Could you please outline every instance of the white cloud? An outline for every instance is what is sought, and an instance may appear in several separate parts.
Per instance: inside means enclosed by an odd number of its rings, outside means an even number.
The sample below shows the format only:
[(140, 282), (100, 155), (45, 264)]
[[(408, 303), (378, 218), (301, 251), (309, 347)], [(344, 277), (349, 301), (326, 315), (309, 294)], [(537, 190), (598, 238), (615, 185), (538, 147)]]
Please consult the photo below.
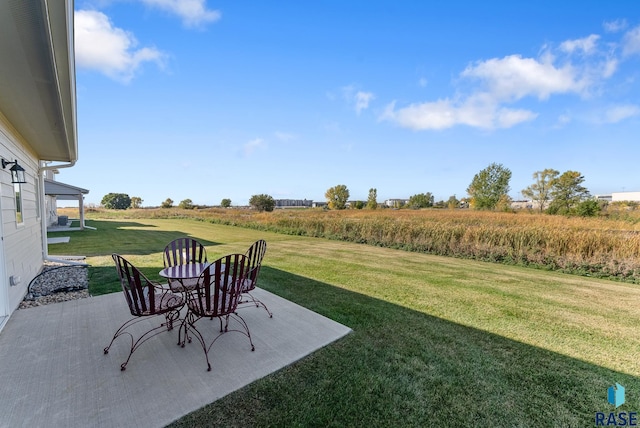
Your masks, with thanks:
[(367, 92), (358, 91), (355, 95), (355, 105), (356, 113), (359, 114), (363, 110), (368, 108), (370, 101), (374, 99), (375, 97), (373, 93)]
[(623, 54), (625, 55), (640, 54), (640, 25), (631, 30), (626, 33), (623, 38)]
[(213, 10), (207, 9), (206, 0), (140, 0), (145, 4), (149, 6), (158, 8), (178, 16), (182, 19), (183, 24), (188, 27), (198, 27), (210, 22), (215, 22), (221, 18), (221, 13), (217, 10)]
[(243, 152), (245, 156), (251, 156), (256, 150), (266, 148), (266, 142), (261, 138), (257, 138), (255, 139), (250, 141), (246, 143), (243, 147)]
[(617, 19), (619, 20), (612, 21), (608, 21), (603, 23), (603, 28), (604, 26), (605, 31), (612, 33), (618, 32), (623, 30), (627, 28), (627, 21), (624, 19)]
[(626, 119), (633, 117), (640, 116), (640, 108), (636, 105), (620, 105), (609, 108), (605, 113), (604, 122), (609, 123), (617, 123)]
[(515, 109), (501, 108), (496, 112), (495, 117), (495, 123), (498, 128), (509, 128), (521, 123), (530, 121), (535, 119), (538, 115), (535, 113), (528, 110), (520, 109)]
[(127, 82), (132, 79), (143, 63), (152, 62), (162, 66), (165, 55), (160, 51), (151, 47), (135, 48), (138, 44), (133, 34), (120, 28), (114, 27), (108, 17), (99, 11), (81, 10), (75, 12), (75, 55), (77, 67), (96, 70), (114, 79)]
[[(530, 103), (532, 98), (544, 102), (557, 95), (573, 94), (585, 99), (608, 94), (604, 83), (617, 72), (624, 62), (625, 56), (640, 54), (640, 25), (626, 32), (619, 42), (603, 42), (600, 35), (592, 34), (582, 38), (567, 40), (557, 45), (549, 44), (542, 47), (537, 57), (524, 57), (517, 54), (477, 61), (468, 65), (458, 76), (455, 96), (397, 106), (395, 102), (388, 104), (379, 120), (394, 122), (400, 126), (415, 130), (440, 130), (462, 125), (483, 129), (493, 129), (508, 128), (536, 119), (539, 115), (529, 107), (525, 109), (515, 105), (525, 101)], [(600, 112), (598, 122), (603, 123), (612, 123), (632, 117), (640, 116), (639, 107), (626, 105)], [(626, 21), (616, 21), (605, 24), (608, 31), (621, 30), (626, 26)], [(558, 125), (562, 126), (571, 120), (568, 116), (559, 118)]]
[(581, 51), (585, 54), (589, 55), (595, 52), (597, 47), (597, 42), (601, 36), (593, 34), (585, 38), (572, 40), (568, 40), (564, 42), (560, 45), (560, 49), (563, 51), (571, 54), (577, 51)]
[(538, 115), (528, 110), (501, 108), (486, 94), (478, 94), (459, 103), (447, 99), (411, 105), (395, 110), (395, 102), (389, 104), (379, 119), (393, 121), (403, 127), (415, 130), (442, 130), (458, 125), (465, 125), (483, 129), (508, 128), (533, 119)]
[(417, 104), (412, 104), (406, 107), (396, 110), (395, 107), (395, 101), (389, 104), (380, 118), (382, 120), (389, 120), (395, 122), (403, 127), (415, 130), (439, 130), (449, 128), (456, 124), (455, 111), (449, 100), (439, 100), (435, 102), (428, 102)]
[(617, 70), (618, 68), (619, 63), (618, 59), (614, 58), (609, 58), (603, 63), (602, 68), (602, 77), (607, 78), (611, 77)]
[(344, 98), (348, 103), (353, 105), (356, 112), (358, 115), (363, 110), (368, 108), (371, 101), (376, 98), (372, 92), (357, 91), (354, 85), (350, 85), (342, 88), (342, 93)]
[(578, 77), (576, 70), (568, 64), (558, 69), (552, 63), (553, 56), (545, 54), (542, 60), (526, 58), (516, 55), (482, 61), (468, 67), (461, 73), (461, 77), (479, 81), (480, 86), (473, 89), (470, 94), (457, 100), (443, 99), (433, 102), (415, 103), (403, 108), (395, 109), (395, 102), (387, 106), (380, 119), (392, 121), (404, 127), (416, 130), (442, 130), (458, 125), (464, 125), (484, 129), (509, 128), (521, 123), (533, 120), (539, 115), (529, 110), (505, 107), (504, 103), (512, 103), (529, 96), (547, 100), (551, 94), (573, 92), (580, 93), (585, 89), (586, 83)]
[(581, 92), (585, 87), (586, 82), (578, 80), (576, 71), (570, 64), (557, 69), (549, 60), (542, 62), (532, 58), (523, 58), (519, 55), (512, 55), (500, 59), (496, 58), (479, 62), (475, 65), (468, 67), (461, 73), (461, 77), (471, 77), (479, 79), (498, 100), (517, 100), (527, 96), (534, 96), (540, 99), (547, 99), (553, 93)]

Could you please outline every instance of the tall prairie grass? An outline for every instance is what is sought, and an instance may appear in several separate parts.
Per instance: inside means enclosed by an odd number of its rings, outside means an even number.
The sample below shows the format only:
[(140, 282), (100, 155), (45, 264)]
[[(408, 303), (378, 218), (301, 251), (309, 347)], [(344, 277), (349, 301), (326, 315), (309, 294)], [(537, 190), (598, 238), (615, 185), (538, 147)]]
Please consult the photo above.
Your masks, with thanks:
[(555, 216), (522, 212), (516, 214), (462, 210), (354, 210), (332, 211), (309, 209), (303, 210), (293, 209), (259, 213), (245, 209), (207, 209), (185, 210), (174, 208), (118, 211), (101, 211), (87, 214), (87, 218), (111, 216), (119, 218), (193, 218), (214, 223), (239, 226), (290, 234), (318, 237), (448, 256), (512, 264), (517, 264), (599, 277), (619, 279), (632, 282), (640, 282), (640, 225), (635, 218), (587, 218)]

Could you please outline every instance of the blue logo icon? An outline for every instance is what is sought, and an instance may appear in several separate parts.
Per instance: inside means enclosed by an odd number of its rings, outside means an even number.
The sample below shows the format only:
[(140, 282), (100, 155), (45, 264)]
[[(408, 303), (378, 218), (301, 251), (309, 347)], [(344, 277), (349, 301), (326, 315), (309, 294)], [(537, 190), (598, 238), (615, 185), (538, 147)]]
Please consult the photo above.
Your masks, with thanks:
[(625, 389), (623, 386), (616, 382), (615, 386), (610, 386), (608, 389), (608, 402), (613, 405), (617, 408), (625, 403)]

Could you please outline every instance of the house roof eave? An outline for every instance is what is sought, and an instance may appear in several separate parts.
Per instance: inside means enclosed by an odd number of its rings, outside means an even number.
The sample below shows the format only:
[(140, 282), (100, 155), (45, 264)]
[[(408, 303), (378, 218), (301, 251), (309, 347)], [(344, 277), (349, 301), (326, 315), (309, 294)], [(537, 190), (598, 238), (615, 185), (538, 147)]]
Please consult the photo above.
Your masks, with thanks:
[(0, 39), (0, 57), (8, 60), (0, 61), (0, 111), (9, 121), (28, 145), (41, 160), (68, 162), (76, 161), (78, 156), (76, 111), (75, 70), (73, 39), (73, 0), (42, 0), (38, 1), (4, 0), (0, 2), (0, 26), (3, 30)]

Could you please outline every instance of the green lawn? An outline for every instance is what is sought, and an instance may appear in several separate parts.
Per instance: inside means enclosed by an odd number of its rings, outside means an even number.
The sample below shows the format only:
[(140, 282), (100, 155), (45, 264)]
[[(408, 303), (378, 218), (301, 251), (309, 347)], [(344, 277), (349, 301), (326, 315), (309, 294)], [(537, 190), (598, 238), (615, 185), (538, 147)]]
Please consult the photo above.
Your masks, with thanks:
[[(117, 291), (119, 287), (110, 254), (116, 252), (126, 256), (153, 279), (158, 279), (164, 245), (176, 237), (190, 235), (206, 244), (210, 260), (229, 252), (243, 252), (255, 239), (264, 238), (268, 244), (259, 286), (352, 328), (354, 333), (298, 362), (175, 422), (175, 426), (336, 426), (507, 426), (595, 426), (595, 412), (627, 412), (640, 410), (640, 290), (639, 286), (510, 266), (448, 258), (314, 238), (276, 234), (185, 219), (138, 219), (134, 220), (94, 220), (86, 222), (98, 230), (61, 233), (72, 238), (69, 244), (49, 245), (50, 254), (87, 254), (91, 273), (90, 291), (95, 294)], [(607, 388), (617, 382), (626, 387), (626, 403), (617, 409), (607, 403)]]

